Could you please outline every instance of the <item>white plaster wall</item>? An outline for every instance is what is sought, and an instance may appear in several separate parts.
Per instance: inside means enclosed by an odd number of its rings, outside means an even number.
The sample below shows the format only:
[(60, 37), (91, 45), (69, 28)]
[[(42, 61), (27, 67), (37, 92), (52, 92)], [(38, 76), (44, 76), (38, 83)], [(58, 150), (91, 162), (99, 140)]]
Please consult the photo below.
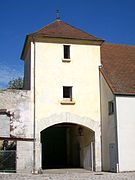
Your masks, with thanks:
[(135, 171), (135, 98), (134, 96), (128, 97), (117, 96), (116, 98), (117, 108), (117, 121), (118, 127), (117, 125), (118, 137), (118, 148), (119, 166), (119, 170), (122, 171)]
[[(41, 118), (48, 117), (55, 113), (67, 112), (71, 112), (78, 115), (88, 117), (96, 121), (100, 121), (100, 108), (99, 85), (99, 76), (98, 67), (100, 64), (100, 46), (84, 45), (77, 45), (73, 44), (70, 46), (71, 58), (71, 62), (68, 63), (62, 62), (63, 54), (63, 44), (51, 43), (42, 43), (38, 42), (36, 45), (36, 105), (37, 115), (38, 119), (43, 119)], [(63, 86), (73, 86), (73, 98), (76, 103), (73, 105), (61, 105), (60, 101), (61, 102), (63, 94)]]
[(116, 127), (115, 114), (109, 115), (108, 112), (108, 102), (113, 100), (115, 104), (114, 97), (114, 96), (108, 85), (105, 80), (101, 73), (100, 72), (101, 86), (101, 121), (102, 133), (101, 131), (102, 137), (102, 166), (104, 171), (109, 171), (110, 169), (110, 165), (109, 148), (109, 144), (111, 143), (115, 143), (116, 145)]
[(16, 169), (18, 173), (21, 172), (28, 173), (32, 172), (33, 162), (33, 155), (32, 157), (33, 150), (32, 152), (33, 146), (33, 142), (23, 141), (17, 141), (17, 160), (16, 164), (17, 162), (16, 166), (18, 168)]
[[(86, 126), (95, 131), (96, 163), (96, 171), (101, 170), (101, 153), (100, 130), (100, 105), (99, 82), (99, 72), (98, 67), (100, 64), (100, 46), (92, 45), (84, 45), (70, 44), (71, 63), (62, 62), (63, 56), (63, 43), (55, 43), (35, 42), (35, 74), (36, 94), (36, 128), (37, 150), (38, 152), (42, 150), (39, 143), (40, 139), (40, 132), (44, 129), (51, 125), (64, 122), (71, 122)], [(62, 105), (61, 102), (63, 99), (63, 86), (73, 86), (73, 100), (75, 101), (75, 105)], [(34, 64), (34, 44), (31, 43), (31, 93), (33, 100)], [(41, 166), (41, 154), (37, 153), (38, 155), (36, 163), (38, 168)], [(33, 104), (32, 107), (34, 109)], [(33, 114), (31, 117), (33, 118)]]

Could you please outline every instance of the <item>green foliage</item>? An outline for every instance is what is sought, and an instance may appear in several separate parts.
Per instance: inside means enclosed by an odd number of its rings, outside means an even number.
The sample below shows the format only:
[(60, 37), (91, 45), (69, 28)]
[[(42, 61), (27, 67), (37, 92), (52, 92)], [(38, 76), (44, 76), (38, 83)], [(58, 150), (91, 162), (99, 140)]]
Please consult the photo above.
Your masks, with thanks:
[(18, 78), (10, 80), (8, 84), (8, 89), (22, 89), (23, 87), (23, 79), (20, 77), (18, 77)]

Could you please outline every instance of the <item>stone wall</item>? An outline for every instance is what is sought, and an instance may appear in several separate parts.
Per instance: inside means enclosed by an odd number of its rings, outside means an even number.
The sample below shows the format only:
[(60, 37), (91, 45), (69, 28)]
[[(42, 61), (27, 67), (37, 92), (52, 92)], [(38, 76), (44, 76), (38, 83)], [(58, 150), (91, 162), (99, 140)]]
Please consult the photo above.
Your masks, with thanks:
[[(3, 90), (5, 91), (0, 91), (0, 122), (2, 126), (1, 126), (3, 130), (2, 132), (1, 130), (0, 137), (7, 137), (28, 138), (32, 138), (32, 131), (33, 133), (32, 127), (33, 127), (31, 119), (30, 120), (31, 114), (31, 104), (30, 91), (22, 90)], [(10, 127), (6, 127), (10, 125)]]
[(0, 92), (0, 132), (1, 146), (2, 148), (3, 141), (4, 139), (16, 141), (16, 172), (30, 172), (32, 171), (32, 167), (33, 139), (32, 141), (33, 135), (33, 128), (31, 108), (31, 93), (30, 91), (22, 90), (5, 90)]

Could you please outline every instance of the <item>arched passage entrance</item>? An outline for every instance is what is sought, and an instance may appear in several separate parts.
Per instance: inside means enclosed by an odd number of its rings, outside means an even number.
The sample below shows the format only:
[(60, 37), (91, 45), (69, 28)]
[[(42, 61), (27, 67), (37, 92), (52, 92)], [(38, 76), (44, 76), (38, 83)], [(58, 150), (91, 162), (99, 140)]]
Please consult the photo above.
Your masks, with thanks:
[(42, 154), (42, 159), (41, 157), (42, 163), (42, 169), (51, 168), (85, 168), (90, 170), (94, 170), (95, 160), (95, 152), (94, 148), (95, 136), (95, 132), (86, 127), (77, 124), (69, 123), (60, 123), (47, 128), (41, 131), (40, 136), (41, 134)]

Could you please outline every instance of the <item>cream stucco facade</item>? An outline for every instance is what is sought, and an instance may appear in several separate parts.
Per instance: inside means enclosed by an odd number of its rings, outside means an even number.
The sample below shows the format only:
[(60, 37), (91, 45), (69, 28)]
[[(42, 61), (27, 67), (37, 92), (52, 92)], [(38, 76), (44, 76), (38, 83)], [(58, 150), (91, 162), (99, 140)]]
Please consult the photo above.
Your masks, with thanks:
[[(36, 132), (36, 169), (42, 168), (41, 167), (42, 156), (41, 153), (40, 132), (45, 129), (51, 126), (62, 123), (74, 123), (86, 127), (95, 132), (95, 170), (100, 171), (101, 169), (101, 159), (100, 120), (100, 104), (99, 81), (99, 76), (100, 54), (100, 45), (80, 44), (70, 43), (70, 62), (63, 62), (63, 45), (68, 43), (56, 43), (49, 41), (31, 43), (31, 55), (29, 55), (30, 59), (26, 61), (31, 61), (31, 70), (29, 74), (31, 81), (31, 87), (32, 99), (34, 96), (34, 91), (33, 93), (34, 85), (34, 76), (35, 74), (35, 110)], [(72, 86), (73, 104), (63, 104), (63, 86)]]

